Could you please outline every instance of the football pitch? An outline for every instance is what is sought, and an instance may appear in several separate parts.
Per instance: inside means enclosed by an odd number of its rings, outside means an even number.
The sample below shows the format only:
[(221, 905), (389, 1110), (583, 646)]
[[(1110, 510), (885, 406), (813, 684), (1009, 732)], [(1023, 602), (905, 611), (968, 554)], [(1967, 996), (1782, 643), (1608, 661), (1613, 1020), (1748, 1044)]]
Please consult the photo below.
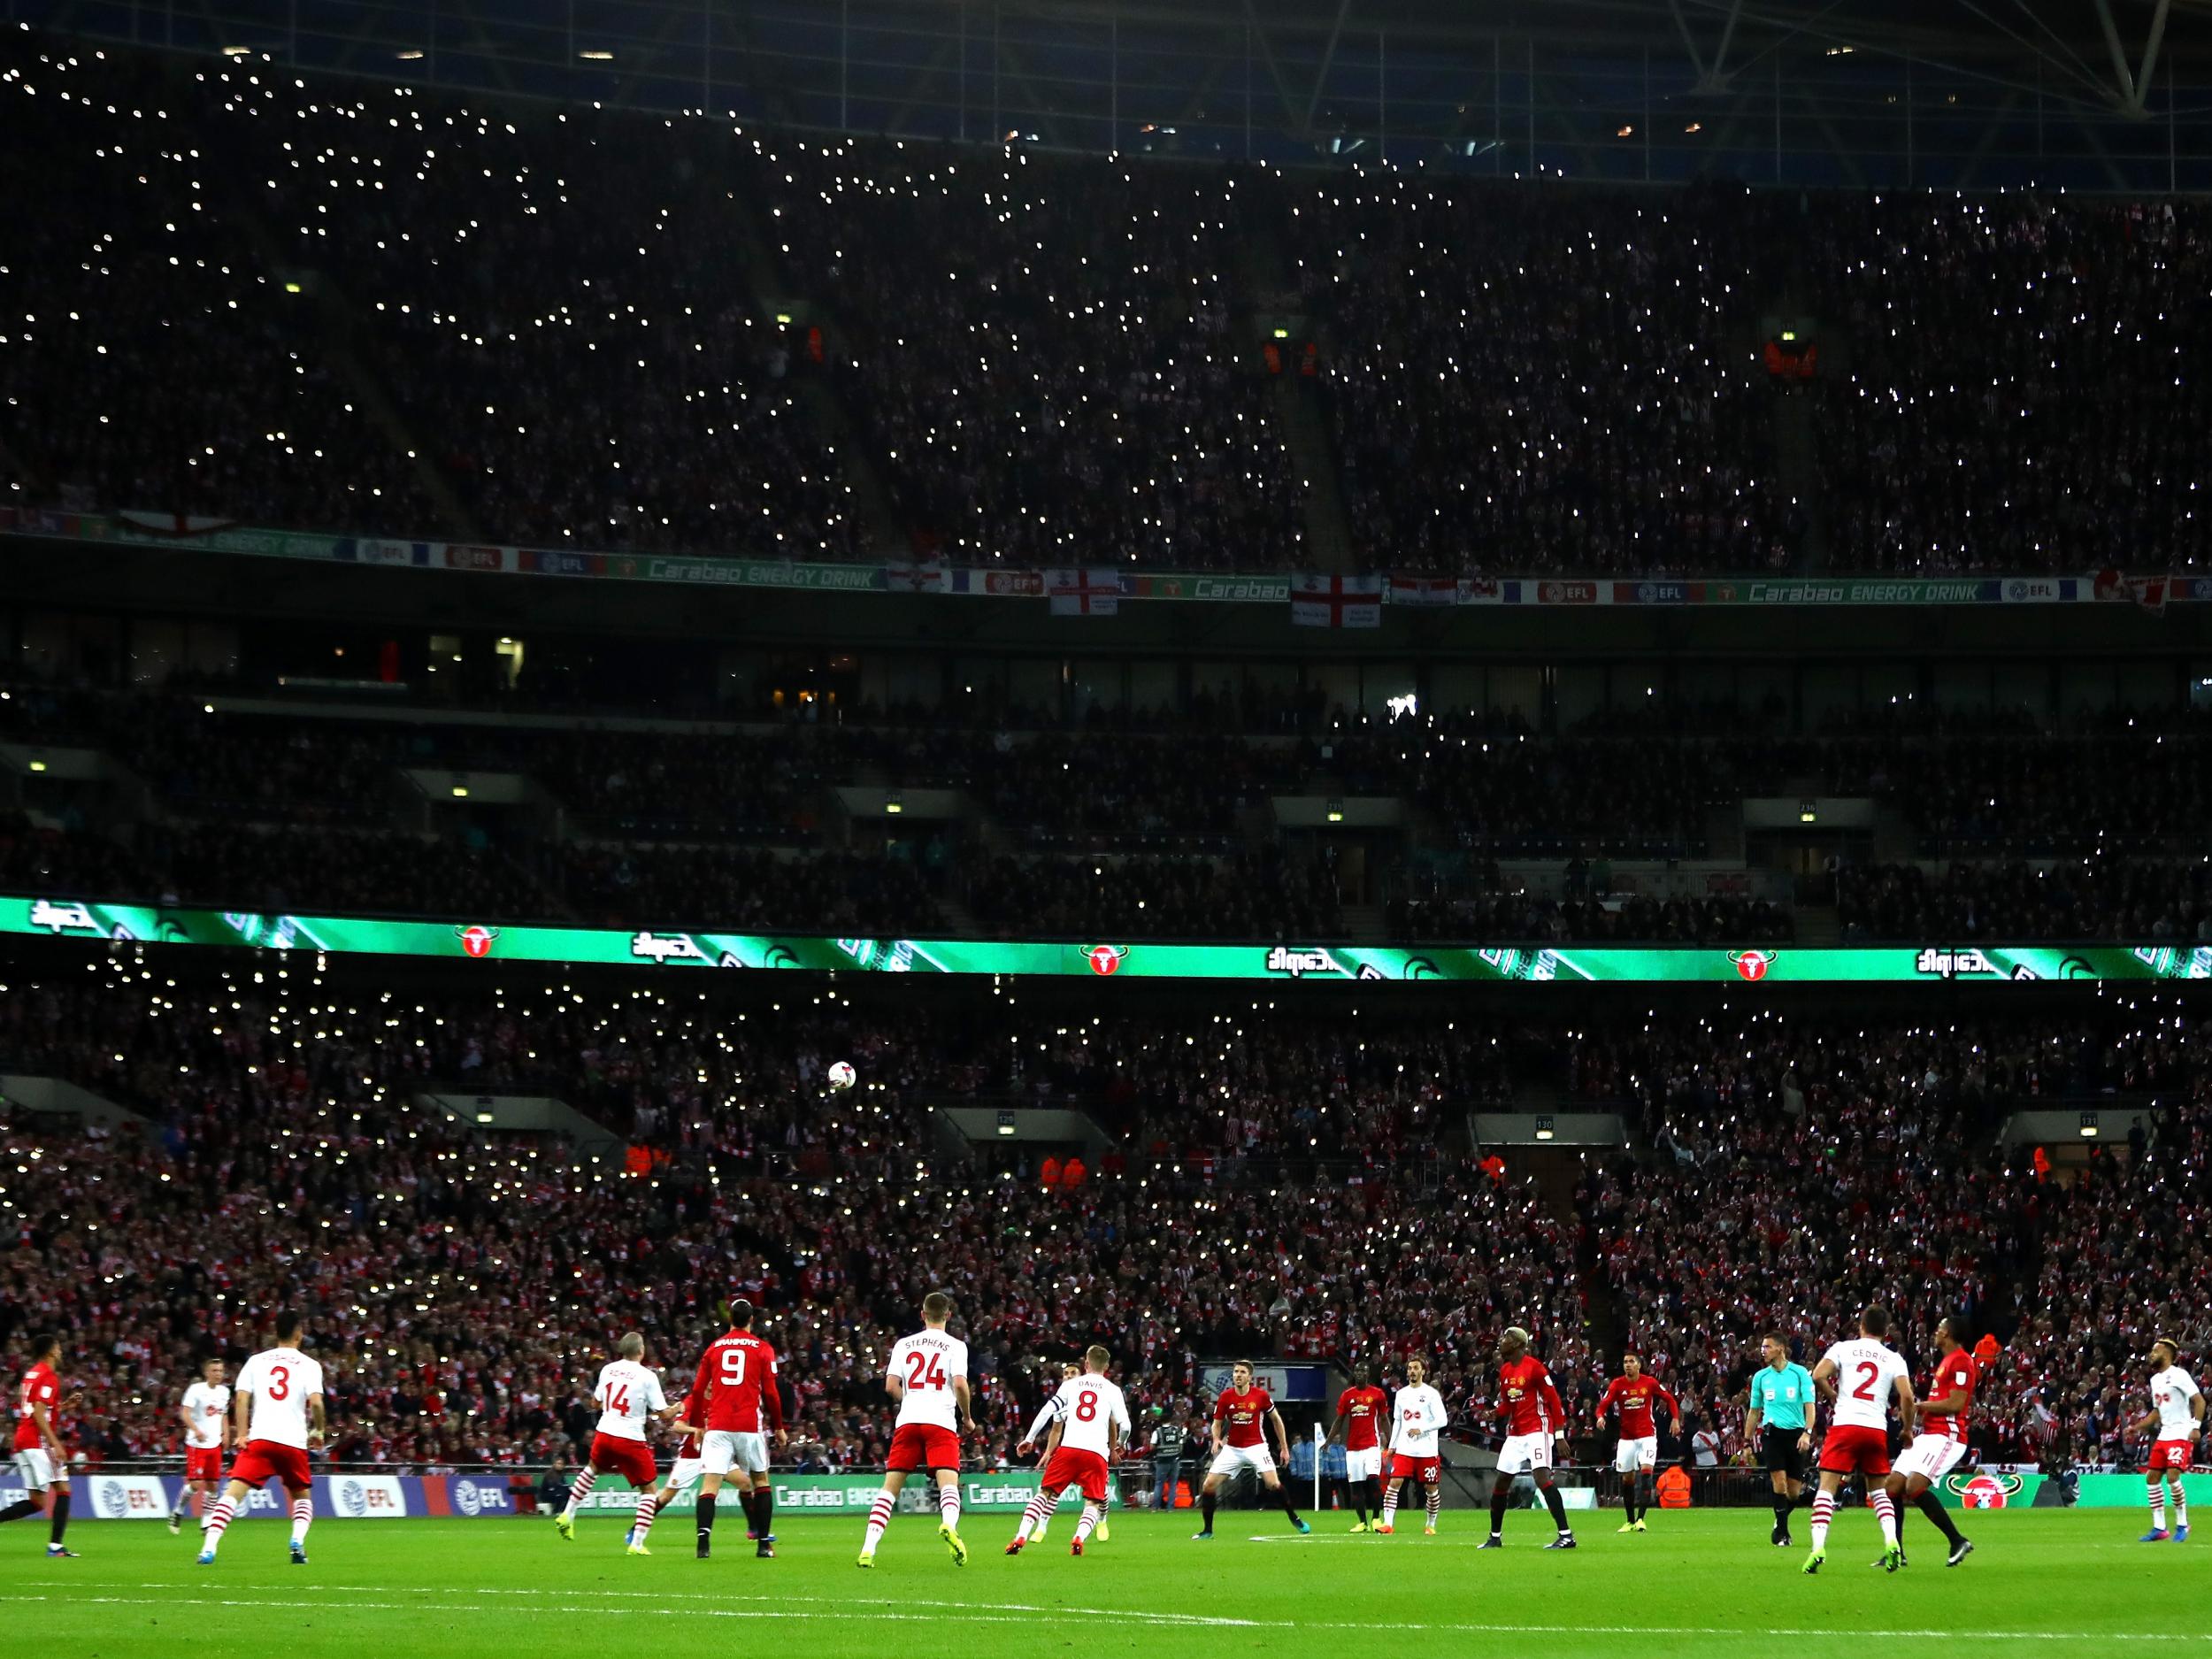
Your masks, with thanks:
[(739, 1525), (720, 1529), (716, 1560), (695, 1561), (688, 1525), (672, 1516), (643, 1560), (622, 1554), (618, 1519), (590, 1517), (565, 1544), (544, 1519), (319, 1524), (304, 1569), (288, 1564), (282, 1524), (252, 1519), (234, 1526), (216, 1567), (195, 1566), (195, 1538), (142, 1523), (88, 1524), (71, 1531), (81, 1560), (47, 1562), (35, 1522), (0, 1531), (0, 1624), (12, 1651), (104, 1658), (198, 1651), (447, 1659), (448, 1655), (765, 1652), (812, 1659), (922, 1650), (984, 1659), (1074, 1647), (1148, 1653), (1312, 1655), (1354, 1648), (1558, 1655), (1764, 1655), (1805, 1645), (1834, 1651), (1949, 1641), (1981, 1653), (2212, 1652), (2211, 1545), (2137, 1545), (2145, 1517), (2120, 1509), (1976, 1513), (1962, 1517), (1978, 1551), (1957, 1570), (1946, 1570), (1934, 1531), (1914, 1517), (1906, 1536), (1916, 1563), (1892, 1578), (1867, 1566), (1878, 1552), (1874, 1520), (1863, 1509), (1840, 1517), (1821, 1575), (1800, 1574), (1804, 1550), (1770, 1548), (1763, 1510), (1662, 1514), (1646, 1535), (1617, 1536), (1617, 1510), (1584, 1516), (1578, 1551), (1546, 1554), (1541, 1516), (1511, 1516), (1503, 1552), (1477, 1553), (1483, 1517), (1448, 1511), (1441, 1535), (1348, 1536), (1349, 1517), (1322, 1515), (1309, 1539), (1284, 1532), (1280, 1517), (1225, 1512), (1212, 1543), (1193, 1543), (1187, 1518), (1118, 1515), (1110, 1540), (1071, 1559), (1071, 1514), (1061, 1516), (1046, 1544), (1010, 1561), (1002, 1554), (1011, 1517), (969, 1517), (970, 1564), (956, 1567), (924, 1517), (897, 1517), (870, 1572), (855, 1568), (860, 1522), (799, 1517), (779, 1527), (779, 1560), (757, 1562)]

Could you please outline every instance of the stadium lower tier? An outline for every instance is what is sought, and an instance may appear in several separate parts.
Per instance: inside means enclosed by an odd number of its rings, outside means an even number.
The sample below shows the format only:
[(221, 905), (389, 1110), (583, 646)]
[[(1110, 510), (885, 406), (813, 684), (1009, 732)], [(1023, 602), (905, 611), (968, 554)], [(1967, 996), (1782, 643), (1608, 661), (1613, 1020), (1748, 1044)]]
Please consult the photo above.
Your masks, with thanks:
[[(620, 1333), (637, 1329), (674, 1382), (688, 1375), (726, 1299), (749, 1298), (780, 1352), (797, 1455), (828, 1471), (873, 1467), (887, 1446), (881, 1366), (926, 1291), (946, 1290), (974, 1358), (978, 1459), (1003, 1462), (1064, 1357), (1094, 1340), (1109, 1348), (1141, 1424), (1180, 1423), (1202, 1440), (1219, 1364), (1237, 1354), (1304, 1367), (1363, 1358), (1394, 1378), (1416, 1356), (1470, 1433), (1493, 1422), (1496, 1334), (1518, 1324), (1557, 1378), (1573, 1436), (1600, 1436), (1595, 1405), (1624, 1348), (1636, 1349), (1683, 1402), (1682, 1442), (1709, 1434), (1724, 1456), (1745, 1451), (1743, 1391), (1770, 1331), (1809, 1361), (1880, 1302), (1917, 1368), (1947, 1315), (1994, 1344), (1974, 1433), (1993, 1456), (2131, 1456), (2150, 1338), (2196, 1340), (2200, 1270), (2185, 1244), (2207, 1220), (2208, 1091), (2193, 1023), (2156, 990), (2118, 1002), (1962, 1007), (1939, 1026), (1893, 1014), (1495, 1012), (1277, 996), (1088, 1007), (1008, 989), (920, 1003), (876, 981), (652, 981), (483, 964), (465, 990), (294, 954), (196, 957), (51, 945), (12, 959), (0, 1000), (0, 1064), (12, 1102), (0, 1166), (0, 1347), (63, 1332), (72, 1445), (114, 1461), (173, 1444), (175, 1398), (202, 1361), (258, 1348), (272, 1309), (298, 1306), (329, 1371), (333, 1453), (350, 1460), (490, 1463), (574, 1460), (592, 1436), (591, 1381)], [(1579, 1149), (1482, 1139), (1482, 1123), (1532, 1099), (1612, 1115), (1609, 1141)], [(2016, 1132), (2019, 1113), (2089, 1102), (2111, 1132), (2088, 1153)]]

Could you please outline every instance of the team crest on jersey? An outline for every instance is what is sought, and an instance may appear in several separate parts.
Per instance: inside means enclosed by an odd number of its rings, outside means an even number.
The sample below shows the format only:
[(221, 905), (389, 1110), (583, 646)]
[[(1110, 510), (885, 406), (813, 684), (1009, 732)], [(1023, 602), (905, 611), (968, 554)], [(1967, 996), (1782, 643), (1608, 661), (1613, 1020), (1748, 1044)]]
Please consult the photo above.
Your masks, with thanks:
[(1088, 965), (1094, 973), (1101, 977), (1110, 977), (1117, 973), (1128, 951), (1127, 946), (1096, 945), (1088, 949), (1086, 954)]
[(1775, 952), (1754, 949), (1732, 954), (1731, 958), (1740, 978), (1747, 981), (1757, 982), (1764, 978), (1776, 958)]
[(499, 929), (473, 925), (470, 926), (456, 928), (455, 932), (466, 955), (473, 959), (487, 956), (499, 935)]

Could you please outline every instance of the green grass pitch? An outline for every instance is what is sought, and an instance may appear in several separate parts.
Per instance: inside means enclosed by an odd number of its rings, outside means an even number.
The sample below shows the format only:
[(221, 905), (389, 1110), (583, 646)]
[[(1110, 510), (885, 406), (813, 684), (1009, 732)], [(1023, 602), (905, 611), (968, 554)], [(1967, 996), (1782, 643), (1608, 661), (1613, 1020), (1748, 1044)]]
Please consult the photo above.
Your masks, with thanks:
[(1279, 1517), (1225, 1511), (1214, 1542), (1193, 1543), (1187, 1518), (1118, 1515), (1110, 1541), (1071, 1559), (1071, 1512), (1060, 1516), (1046, 1545), (1010, 1561), (1002, 1553), (1012, 1517), (969, 1517), (970, 1564), (956, 1567), (925, 1517), (896, 1517), (871, 1572), (856, 1569), (861, 1520), (797, 1517), (780, 1525), (779, 1560), (756, 1562), (739, 1520), (720, 1529), (716, 1560), (696, 1563), (686, 1522), (669, 1517), (648, 1560), (624, 1555), (618, 1519), (589, 1517), (565, 1544), (545, 1519), (319, 1523), (305, 1569), (288, 1564), (281, 1522), (255, 1519), (234, 1526), (215, 1568), (194, 1564), (195, 1538), (142, 1523), (87, 1524), (71, 1530), (81, 1560), (47, 1562), (36, 1522), (0, 1529), (0, 1647), (18, 1654), (96, 1659), (210, 1652), (276, 1659), (367, 1655), (408, 1658), (773, 1651), (790, 1659), (915, 1653), (992, 1659), (1075, 1647), (1156, 1654), (1313, 1655), (1387, 1647), (1451, 1654), (1770, 1655), (1794, 1647), (1861, 1654), (1954, 1640), (1980, 1652), (2212, 1652), (2212, 1545), (2137, 1545), (2145, 1517), (2128, 1510), (2028, 1510), (1964, 1516), (1978, 1552), (1958, 1570), (1946, 1570), (1934, 1532), (1915, 1516), (1906, 1534), (1916, 1562), (1893, 1578), (1866, 1565), (1878, 1552), (1874, 1520), (1863, 1509), (1839, 1517), (1822, 1575), (1801, 1577), (1803, 1550), (1770, 1548), (1764, 1510), (1663, 1513), (1647, 1535), (1617, 1536), (1618, 1511), (1580, 1516), (1580, 1550), (1548, 1555), (1543, 1517), (1515, 1513), (1504, 1552), (1477, 1554), (1484, 1518), (1448, 1510), (1441, 1535), (1347, 1536), (1349, 1517), (1325, 1513), (1310, 1539), (1287, 1535)]

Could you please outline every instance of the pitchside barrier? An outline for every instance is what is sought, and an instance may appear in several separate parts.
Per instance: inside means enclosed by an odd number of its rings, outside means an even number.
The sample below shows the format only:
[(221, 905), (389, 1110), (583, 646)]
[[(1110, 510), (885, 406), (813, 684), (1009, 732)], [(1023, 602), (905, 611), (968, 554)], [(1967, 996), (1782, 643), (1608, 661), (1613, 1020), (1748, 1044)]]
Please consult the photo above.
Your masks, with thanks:
[[(451, 1475), (422, 1476), (341, 1471), (315, 1477), (314, 1492), (318, 1519), (503, 1518), (546, 1513), (537, 1497), (542, 1466)], [(2145, 1482), (2140, 1473), (2089, 1471), (2066, 1477), (1994, 1466), (1956, 1471), (1938, 1487), (1947, 1505), (1968, 1509), (2070, 1507), (2104, 1509), (2138, 1509), (2145, 1505)], [(183, 1482), (174, 1474), (80, 1471), (73, 1479), (77, 1518), (161, 1521), (167, 1518)], [(882, 1486), (879, 1475), (777, 1475), (773, 1479), (779, 1514), (863, 1515)], [(964, 1474), (963, 1509), (983, 1513), (1017, 1513), (1038, 1489), (1035, 1471)], [(1692, 1505), (1702, 1508), (1748, 1502), (1766, 1479), (1755, 1471), (1694, 1469)], [(1453, 1508), (1486, 1508), (1494, 1473), (1486, 1468), (1446, 1468), (1445, 1501)], [(1600, 1507), (1601, 1470), (1562, 1468), (1560, 1487), (1568, 1509), (1586, 1510)], [(586, 1511), (626, 1516), (634, 1511), (635, 1494), (617, 1476), (603, 1476), (582, 1508)], [(1125, 1492), (1148, 1507), (1155, 1489), (1149, 1465), (1130, 1463), (1109, 1486), (1110, 1505), (1125, 1507)], [(286, 1517), (289, 1509), (281, 1487), (273, 1482), (250, 1493), (239, 1518)], [(901, 1513), (935, 1514), (931, 1482), (910, 1479), (898, 1500)], [(1340, 1495), (1334, 1480), (1324, 1480), (1317, 1500), (1310, 1479), (1294, 1483), (1301, 1501), (1327, 1509)], [(2192, 1502), (2212, 1505), (2212, 1473), (2193, 1473), (2185, 1480)], [(12, 1471), (0, 1474), (0, 1507), (27, 1495)], [(1524, 1476), (1515, 1481), (1517, 1507), (1533, 1503), (1533, 1487)], [(668, 1512), (691, 1512), (695, 1486), (672, 1499)], [(1178, 1486), (1178, 1506), (1190, 1502), (1194, 1491), (1187, 1479)], [(1257, 1498), (1233, 1486), (1224, 1495), (1235, 1503)]]

